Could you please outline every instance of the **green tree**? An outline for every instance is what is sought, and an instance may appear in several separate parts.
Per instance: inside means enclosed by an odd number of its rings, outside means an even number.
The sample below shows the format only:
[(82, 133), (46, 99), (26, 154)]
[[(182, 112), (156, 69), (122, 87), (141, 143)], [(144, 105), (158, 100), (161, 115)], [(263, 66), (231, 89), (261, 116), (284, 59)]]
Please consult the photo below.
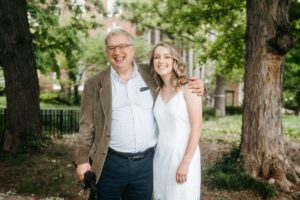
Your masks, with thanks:
[(149, 63), (150, 56), (150, 52), (152, 48), (152, 45), (147, 43), (146, 38), (143, 36), (135, 36), (135, 41), (134, 39), (135, 47), (135, 61), (138, 63)]
[[(243, 76), (244, 57), (245, 47), (244, 43), (245, 23), (246, 15), (245, 11), (246, 1), (242, 0), (234, 1), (235, 0), (225, 1), (220, 0), (214, 1), (205, 0), (201, 1), (190, 1), (186, 0), (182, 1), (170, 0), (155, 0), (151, 1), (132, 1), (118, 4), (132, 13), (129, 15), (123, 16), (129, 21), (136, 24), (139, 30), (159, 29), (181, 48), (191, 47), (200, 54), (199, 58), (200, 64), (204, 65), (208, 62), (213, 62), (216, 66), (216, 83), (217, 81), (215, 108), (216, 112), (222, 110), (220, 115), (225, 115), (225, 89), (224, 84), (226, 79), (228, 80), (241, 81)], [(184, 46), (180, 45), (183, 41)]]
[[(44, 0), (12, 1), (6, 0), (0, 2), (0, 61), (4, 72), (5, 82), (5, 90), (7, 101), (7, 111), (3, 144), (3, 149), (9, 151), (18, 151), (29, 145), (36, 147), (42, 145), (41, 123), (39, 101), (39, 90), (37, 74), (37, 68), (44, 72), (53, 70), (59, 72), (59, 66), (55, 57), (62, 52), (68, 57), (71, 69), (73, 66), (73, 52), (70, 53), (70, 49), (64, 49), (67, 47), (74, 48), (77, 52), (79, 45), (72, 46), (73, 41), (77, 42), (75, 31), (71, 32), (64, 27), (60, 25), (58, 21), (61, 9), (58, 0)], [(92, 20), (88, 22), (81, 18), (83, 10), (81, 6), (77, 5), (70, 1), (64, 1), (64, 5), (68, 7), (70, 12), (72, 11), (76, 23), (72, 24), (68, 29), (74, 29), (85, 32), (91, 27), (96, 27), (94, 15), (89, 16)], [(85, 5), (85, 9), (89, 10), (92, 4), (94, 10), (98, 11), (103, 10), (102, 4), (98, 0), (94, 0)], [(69, 46), (66, 45), (70, 42)]]
[[(60, 70), (63, 69), (68, 76), (68, 80), (60, 80), (62, 87), (61, 95), (66, 96), (65, 102), (72, 103), (78, 105), (79, 103), (78, 87), (80, 83), (85, 64), (82, 58), (87, 50), (89, 51), (93, 51), (93, 49), (84, 49), (84, 40), (91, 36), (88, 32), (101, 26), (96, 20), (95, 14), (101, 13), (105, 16), (106, 14), (102, 5), (99, 0), (94, 0), (89, 2), (84, 5), (77, 4), (71, 1), (65, 1), (64, 4), (58, 4), (58, 0), (52, 0), (45, 2), (41, 0), (39, 1), (29, 0), (29, 9), (31, 29), (33, 36), (33, 40), (38, 69), (45, 74), (55, 71), (60, 79)], [(63, 56), (64, 65), (60, 65), (59, 61)], [(74, 95), (73, 102), (71, 102), (72, 93)], [(93, 12), (87, 12), (91, 10), (91, 6), (93, 6)]]
[(286, 153), (282, 131), (282, 118), (281, 114), (282, 102), (281, 103), (284, 65), (285, 55), (293, 46), (293, 41), (289, 19), (289, 13), (290, 1), (282, 0), (270, 0), (266, 1), (256, 0), (247, 0), (247, 25), (245, 39), (246, 46), (245, 65), (244, 110), (243, 108), (242, 131), (240, 157), (243, 160), (246, 171), (255, 177), (260, 177), (273, 183), (283, 190), (289, 192), (293, 191), (299, 182), (300, 173), (299, 168), (295, 167), (293, 163), (288, 157)]
[(284, 94), (283, 102), (285, 107), (290, 109), (294, 109), (296, 115), (299, 115), (300, 109), (300, 53), (300, 2), (296, 0), (293, 0), (291, 4), (290, 13), (290, 20), (292, 28), (292, 32), (294, 37), (295, 45), (291, 51), (286, 55), (286, 62), (284, 74), (284, 78), (283, 87), (284, 91), (283, 96)]
[[(96, 16), (94, 15), (102, 13), (105, 17), (106, 13), (100, 1), (96, 0), (89, 1), (89, 4), (82, 5), (74, 4), (74, 1), (66, 0), (63, 4), (59, 4), (58, 0), (47, 0), (49, 1), (41, 0), (28, 0), (28, 9), (30, 29), (33, 37), (33, 43), (36, 61), (37, 61), (37, 67), (41, 72), (46, 73), (55, 71), (59, 74), (59, 64), (56, 55), (69, 51), (68, 47), (74, 48), (78, 52), (79, 46), (80, 39), (79, 41), (77, 33), (78, 32), (86, 34), (91, 29), (97, 28), (101, 25), (95, 21)], [(87, 14), (85, 13), (91, 10), (91, 6), (93, 6), (94, 12)]]
[(41, 129), (40, 109), (39, 104), (39, 92), (37, 72), (32, 43), (32, 39), (29, 27), (27, 13), (26, 0), (5, 0), (0, 2), (0, 55), (1, 65), (4, 71), (5, 83), (5, 90), (7, 101), (7, 110), (6, 115), (2, 149), (6, 151), (16, 151), (23, 150), (24, 146), (28, 145), (35, 146), (35, 147), (40, 145), (42, 140)]

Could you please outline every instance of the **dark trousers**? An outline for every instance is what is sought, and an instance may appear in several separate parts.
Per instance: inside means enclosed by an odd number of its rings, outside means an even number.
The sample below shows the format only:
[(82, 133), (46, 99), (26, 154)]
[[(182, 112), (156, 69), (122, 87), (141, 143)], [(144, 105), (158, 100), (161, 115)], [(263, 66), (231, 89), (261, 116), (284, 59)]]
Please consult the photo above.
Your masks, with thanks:
[(126, 158), (111, 152), (108, 152), (100, 178), (97, 184), (97, 189), (98, 200), (120, 200), (121, 197), (124, 200), (151, 200), (152, 195), (153, 183), (153, 161), (154, 151), (153, 149), (145, 155), (145, 157), (138, 160), (130, 160)]

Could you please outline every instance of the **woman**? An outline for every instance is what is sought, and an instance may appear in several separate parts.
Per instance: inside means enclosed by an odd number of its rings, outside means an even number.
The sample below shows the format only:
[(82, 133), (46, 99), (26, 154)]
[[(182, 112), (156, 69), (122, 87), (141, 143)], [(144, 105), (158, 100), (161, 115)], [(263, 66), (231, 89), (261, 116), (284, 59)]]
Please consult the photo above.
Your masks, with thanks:
[(159, 134), (158, 141), (153, 162), (154, 178), (154, 200), (196, 200), (200, 199), (201, 166), (200, 163), (200, 152), (198, 143), (201, 135), (202, 111), (202, 102), (200, 97), (190, 91), (187, 84), (188, 80), (184, 74), (185, 68), (180, 52), (174, 45), (166, 42), (161, 42), (155, 46), (152, 52), (150, 62), (150, 67), (152, 67), (154, 78), (158, 85), (158, 90), (159, 94), (156, 100), (154, 108), (154, 113), (159, 129)]

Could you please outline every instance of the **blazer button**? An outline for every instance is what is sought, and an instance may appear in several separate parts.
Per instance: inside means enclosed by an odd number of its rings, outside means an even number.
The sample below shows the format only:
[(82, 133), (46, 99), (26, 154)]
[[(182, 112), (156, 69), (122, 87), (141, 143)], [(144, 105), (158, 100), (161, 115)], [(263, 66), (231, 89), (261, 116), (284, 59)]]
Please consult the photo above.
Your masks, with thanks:
[(106, 134), (106, 137), (110, 137), (110, 134)]
[(104, 155), (105, 155), (108, 153), (106, 152), (101, 153)]

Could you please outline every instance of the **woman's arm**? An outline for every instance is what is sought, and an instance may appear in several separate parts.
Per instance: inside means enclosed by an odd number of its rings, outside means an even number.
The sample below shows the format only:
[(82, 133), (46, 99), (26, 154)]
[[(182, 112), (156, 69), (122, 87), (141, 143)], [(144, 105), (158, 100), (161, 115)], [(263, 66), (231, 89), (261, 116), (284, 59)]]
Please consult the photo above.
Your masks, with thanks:
[(187, 85), (183, 87), (183, 93), (186, 103), (191, 127), (191, 131), (190, 133), (188, 142), (184, 156), (181, 163), (178, 168), (176, 174), (176, 180), (178, 183), (182, 183), (186, 181), (187, 180), (187, 176), (190, 163), (193, 157), (195, 151), (200, 139), (202, 126), (202, 101), (201, 97), (196, 94), (192, 93), (192, 91), (188, 89)]

